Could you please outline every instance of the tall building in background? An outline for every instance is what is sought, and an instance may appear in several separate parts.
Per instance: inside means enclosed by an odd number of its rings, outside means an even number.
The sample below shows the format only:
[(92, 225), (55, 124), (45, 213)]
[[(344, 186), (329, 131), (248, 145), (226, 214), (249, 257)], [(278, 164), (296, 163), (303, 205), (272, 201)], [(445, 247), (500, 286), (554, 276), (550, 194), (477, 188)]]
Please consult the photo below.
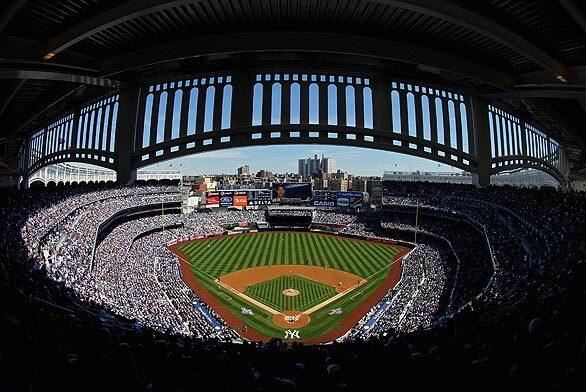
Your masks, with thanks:
[(329, 157), (314, 155), (314, 158), (300, 159), (298, 161), (298, 175), (305, 177), (309, 177), (313, 174), (320, 172), (327, 173), (333, 173), (335, 170), (335, 159)]
[(249, 165), (244, 165), (238, 168), (238, 174), (239, 176), (244, 175), (249, 175), (250, 173), (250, 169)]

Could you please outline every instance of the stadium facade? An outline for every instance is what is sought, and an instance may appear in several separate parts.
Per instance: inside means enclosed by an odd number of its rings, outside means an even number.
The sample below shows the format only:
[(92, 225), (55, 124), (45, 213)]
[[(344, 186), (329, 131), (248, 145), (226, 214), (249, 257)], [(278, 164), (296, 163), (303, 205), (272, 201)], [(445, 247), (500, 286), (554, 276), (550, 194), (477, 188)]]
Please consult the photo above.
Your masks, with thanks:
[[(324, 9), (306, 4), (285, 11), (270, 2), (233, 13), (226, 1), (211, 7), (221, 16), (210, 22), (209, 31), (226, 31), (218, 36), (194, 30), (184, 15), (198, 13), (192, 1), (125, 4), (95, 8), (84, 19), (81, 6), (46, 9), (45, 5), (17, 1), (2, 20), (9, 35), (2, 42), (6, 71), (3, 78), (14, 81), (4, 92), (7, 99), (1, 110), (7, 125), (5, 173), (16, 178), (21, 188), (38, 169), (59, 162), (84, 162), (115, 170), (120, 184), (131, 184), (140, 168), (172, 158), (214, 150), (245, 146), (291, 144), (325, 144), (376, 148), (430, 159), (471, 173), (477, 186), (489, 186), (492, 174), (528, 167), (548, 173), (565, 186), (579, 177), (584, 165), (582, 124), (583, 62), (578, 44), (560, 51), (563, 42), (583, 42), (583, 31), (572, 22), (564, 25), (564, 33), (555, 38), (531, 24), (526, 12), (506, 13), (504, 3), (496, 2), (490, 11), (457, 2), (422, 2), (360, 1), (346, 9), (339, 0)], [(22, 115), (22, 102), (37, 81), (44, 81), (36, 97), (57, 85), (63, 88)], [(538, 9), (543, 16), (567, 17), (567, 9), (540, 2)], [(543, 49), (518, 32), (525, 23), (538, 42), (560, 39)], [(59, 12), (68, 27), (43, 24), (43, 15)], [(166, 28), (175, 32), (153, 45), (145, 45), (147, 29), (159, 38)], [(148, 28), (130, 32), (126, 24), (150, 24), (151, 18), (162, 19)], [(397, 32), (416, 27), (414, 38), (410, 41)], [(254, 15), (266, 22), (260, 30), (252, 31)], [(381, 17), (375, 25), (364, 23), (375, 10)], [(428, 34), (449, 25), (455, 34)], [(345, 17), (335, 24), (330, 22), (343, 8)], [(570, 105), (560, 105), (559, 99), (569, 99)], [(109, 37), (98, 45), (96, 37)]]
[[(241, 0), (46, 1), (0, 0), (0, 171), (17, 186), (0, 193), (0, 390), (116, 390), (183, 391), (209, 385), (218, 390), (379, 390), (381, 384), (403, 390), (461, 389), (574, 390), (584, 379), (584, 342), (586, 197), (568, 186), (585, 175), (584, 128), (586, 72), (586, 8), (576, 1), (354, 0), (307, 1)], [(418, 181), (401, 181), (414, 174), (389, 173), (384, 181), (363, 182), (371, 197), (337, 182), (338, 191), (312, 192), (311, 184), (285, 178), (266, 189), (240, 189), (231, 183), (204, 194), (205, 209), (186, 208), (180, 181), (138, 181), (145, 167), (174, 158), (231, 148), (292, 144), (322, 144), (378, 149), (429, 159), (469, 174), (417, 173)], [(490, 186), (497, 178), (509, 183), (538, 172), (560, 184), (559, 188)], [(26, 189), (31, 182), (68, 182), (71, 186)], [(158, 180), (173, 173), (161, 172), (146, 173)], [(471, 183), (434, 182), (438, 177)], [(86, 172), (71, 165), (99, 166)]]

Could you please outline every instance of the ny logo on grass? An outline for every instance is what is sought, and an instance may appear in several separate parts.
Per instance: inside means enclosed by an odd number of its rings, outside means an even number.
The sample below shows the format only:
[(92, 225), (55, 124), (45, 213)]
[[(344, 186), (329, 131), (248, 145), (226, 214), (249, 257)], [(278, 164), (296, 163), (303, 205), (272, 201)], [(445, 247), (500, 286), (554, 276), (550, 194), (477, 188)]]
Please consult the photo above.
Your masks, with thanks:
[(298, 339), (300, 338), (299, 334), (299, 330), (286, 330), (285, 333), (285, 339)]

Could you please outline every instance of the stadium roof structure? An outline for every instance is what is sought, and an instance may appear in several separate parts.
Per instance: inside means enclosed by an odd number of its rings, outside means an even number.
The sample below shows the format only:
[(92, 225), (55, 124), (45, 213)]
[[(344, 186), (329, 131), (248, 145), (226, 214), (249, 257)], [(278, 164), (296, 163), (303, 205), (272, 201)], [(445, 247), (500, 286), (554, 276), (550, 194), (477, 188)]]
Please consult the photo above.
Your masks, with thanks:
[(19, 154), (28, 138), (43, 127), (87, 103), (135, 86), (141, 86), (201, 73), (270, 70), (277, 72), (305, 69), (343, 73), (360, 71), (364, 75), (383, 75), (433, 86), (442, 86), (485, 100), (512, 115), (525, 119), (563, 146), (571, 175), (586, 176), (586, 13), (584, 2), (573, 0), (449, 0), (130, 0), (0, 0), (0, 170), (4, 173), (18, 173)]

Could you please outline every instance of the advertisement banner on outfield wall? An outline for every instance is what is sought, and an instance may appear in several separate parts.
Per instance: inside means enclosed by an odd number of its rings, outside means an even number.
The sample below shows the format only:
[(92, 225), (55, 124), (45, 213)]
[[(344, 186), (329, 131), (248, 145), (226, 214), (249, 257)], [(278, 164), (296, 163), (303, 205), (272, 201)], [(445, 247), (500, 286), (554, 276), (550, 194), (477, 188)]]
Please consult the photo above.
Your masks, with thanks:
[(234, 195), (232, 191), (227, 191), (229, 192), (220, 192), (220, 207), (230, 207), (234, 205)]
[(272, 197), (271, 196), (271, 190), (265, 189), (259, 190), (252, 190), (247, 192), (248, 205), (252, 206), (265, 205), (270, 205)]
[(332, 200), (320, 200), (312, 199), (311, 202), (311, 206), (318, 207), (336, 207), (336, 201)]
[(207, 207), (219, 207), (220, 203), (220, 196), (219, 192), (207, 192), (206, 194), (205, 203)]
[(311, 206), (324, 207), (354, 208), (363, 204), (365, 194), (362, 192), (357, 192), (347, 191), (343, 192), (331, 191), (316, 191), (311, 202)]
[(263, 190), (233, 191), (227, 191), (207, 192), (205, 200), (206, 207), (242, 207), (262, 205), (271, 205), (271, 191), (267, 189)]
[(248, 206), (248, 197), (246, 193), (247, 192), (236, 192), (234, 193), (233, 202), (233, 206), (238, 207), (244, 207)]

